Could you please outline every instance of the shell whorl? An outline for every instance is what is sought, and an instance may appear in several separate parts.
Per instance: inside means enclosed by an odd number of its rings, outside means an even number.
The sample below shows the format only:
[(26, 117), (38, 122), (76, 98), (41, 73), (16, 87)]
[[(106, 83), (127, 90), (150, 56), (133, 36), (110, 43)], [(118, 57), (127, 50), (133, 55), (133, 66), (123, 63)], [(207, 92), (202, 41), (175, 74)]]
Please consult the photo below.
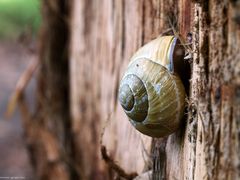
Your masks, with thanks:
[(173, 50), (177, 40), (172, 36), (164, 36), (156, 39), (147, 44), (138, 50), (132, 58), (126, 71), (121, 81), (119, 91), (119, 100), (132, 125), (138, 130), (144, 134), (154, 137), (161, 137), (169, 134), (173, 132), (178, 128), (180, 120), (182, 117), (184, 109), (185, 90), (180, 79), (173, 71), (173, 65), (172, 61), (173, 57)]
[(129, 118), (133, 119), (138, 122), (140, 122), (144, 121), (147, 116), (149, 103), (148, 100), (148, 96), (146, 88), (142, 80), (137, 76), (133, 74), (129, 74), (124, 78), (124, 82), (120, 89), (119, 99), (125, 111)]

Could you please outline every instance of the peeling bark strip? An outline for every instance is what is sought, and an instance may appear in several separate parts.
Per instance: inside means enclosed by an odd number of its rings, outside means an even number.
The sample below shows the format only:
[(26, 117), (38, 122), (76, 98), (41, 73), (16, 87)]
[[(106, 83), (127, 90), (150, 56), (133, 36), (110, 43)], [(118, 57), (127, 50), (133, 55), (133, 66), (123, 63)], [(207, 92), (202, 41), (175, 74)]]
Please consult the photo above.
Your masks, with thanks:
[[(39, 73), (38, 108), (34, 121), (25, 122), (26, 131), (38, 177), (50, 179), (62, 178), (63, 179), (72, 179), (77, 178), (94, 180), (111, 179), (118, 177), (111, 167), (106, 165), (105, 161), (101, 158), (101, 149), (106, 161), (127, 177), (133, 172), (141, 175), (149, 170), (149, 163), (152, 139), (140, 134), (131, 126), (116, 99), (119, 81), (133, 53), (144, 44), (173, 27), (185, 40), (188, 33), (192, 34), (192, 70), (189, 95), (187, 102), (189, 111), (182, 127), (175, 133), (169, 136), (166, 141), (160, 145), (156, 144), (157, 155), (154, 162), (153, 174), (158, 174), (156, 178), (197, 180), (208, 179), (240, 179), (240, 52), (240, 30), (239, 19), (240, 5), (239, 1), (226, 0), (222, 1), (212, 0), (207, 1), (201, 0), (148, 0), (99, 0), (79, 1), (54, 0), (50, 1), (43, 0), (43, 30), (40, 50), (41, 68)], [(109, 114), (113, 114), (103, 137), (103, 143), (104, 149), (100, 147), (101, 131)], [(69, 21), (69, 6), (72, 2), (72, 15)], [(67, 43), (71, 33), (70, 44)], [(72, 48), (69, 55), (68, 48)], [(23, 113), (27, 110), (22, 108)], [(71, 28), (69, 33), (69, 24)]]
[(138, 176), (138, 174), (137, 173), (133, 173), (127, 174), (120, 166), (116, 164), (112, 158), (107, 154), (107, 151), (105, 146), (101, 146), (101, 153), (102, 157), (105, 161), (108, 164), (109, 168), (113, 169), (118, 175), (120, 177), (124, 178), (128, 180), (131, 180)]
[(153, 151), (152, 155), (153, 165), (152, 170), (153, 168), (152, 179), (155, 180), (165, 180), (167, 179), (166, 172), (166, 152), (165, 150), (166, 146), (167, 138), (163, 138), (165, 139), (154, 139), (153, 142)]

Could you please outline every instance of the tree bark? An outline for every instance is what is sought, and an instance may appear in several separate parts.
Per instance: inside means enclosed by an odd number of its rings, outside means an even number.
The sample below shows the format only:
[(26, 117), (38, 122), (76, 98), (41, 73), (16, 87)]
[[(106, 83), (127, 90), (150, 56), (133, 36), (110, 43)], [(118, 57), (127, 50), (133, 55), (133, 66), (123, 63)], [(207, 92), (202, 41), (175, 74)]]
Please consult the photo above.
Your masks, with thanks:
[(32, 163), (35, 169), (36, 177), (40, 179), (67, 179), (74, 178), (75, 176), (71, 158), (72, 150), (70, 111), (69, 92), (69, 60), (69, 55), (68, 51), (69, 47), (69, 32), (70, 4), (64, 0), (51, 0), (53, 1), (44, 0), (42, 3), (42, 17), (43, 21), (40, 34), (39, 51), (39, 57), (40, 65), (38, 73), (38, 83), (36, 101), (35, 113), (31, 115), (24, 98), (21, 98), (20, 103), (20, 107), (23, 117), (23, 122), (25, 129), (26, 143), (31, 156)]
[[(63, 0), (55, 0), (42, 6), (46, 8), (43, 12), (44, 17), (51, 17), (50, 19), (44, 18), (42, 45), (40, 49), (41, 67), (39, 74), (39, 87), (38, 112), (37, 121), (41, 130), (35, 132), (36, 136), (44, 131), (49, 137), (46, 142), (38, 146), (43, 140), (40, 138), (31, 143), (32, 151), (32, 156), (36, 161), (37, 173), (40, 178), (45, 174), (48, 178), (53, 177), (50, 172), (46, 170), (50, 163), (55, 175), (65, 174), (63, 179), (112, 179), (122, 177), (126, 179), (131, 179), (138, 175), (137, 179), (141, 179), (142, 174), (152, 169), (152, 139), (137, 132), (129, 123), (117, 99), (119, 82), (133, 53), (144, 44), (162, 34), (171, 34), (180, 35), (183, 43), (191, 43), (186, 50), (191, 56), (191, 75), (186, 115), (183, 120), (183, 124), (178, 131), (168, 137), (160, 152), (164, 166), (161, 172), (162, 179), (240, 179), (240, 173), (240, 71), (240, 1), (216, 1), (172, 0), (168, 1), (160, 0), (141, 1), (127, 0), (97, 0), (83, 1), (77, 0), (67, 3)], [(52, 152), (46, 147), (49, 142), (51, 147), (58, 147)], [(55, 157), (53, 158), (39, 158), (39, 152), (43, 153), (45, 157)], [(71, 17), (69, 11), (69, 4), (71, 4)], [(70, 47), (69, 54), (64, 52)], [(66, 17), (71, 20), (66, 22)], [(64, 158), (60, 155), (64, 154)]]

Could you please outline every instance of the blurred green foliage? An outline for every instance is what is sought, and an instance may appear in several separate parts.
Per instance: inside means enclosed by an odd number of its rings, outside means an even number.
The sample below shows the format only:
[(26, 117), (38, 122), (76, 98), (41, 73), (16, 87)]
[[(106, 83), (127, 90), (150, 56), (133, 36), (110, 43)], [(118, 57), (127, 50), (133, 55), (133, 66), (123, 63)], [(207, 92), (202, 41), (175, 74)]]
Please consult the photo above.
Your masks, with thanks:
[(15, 39), (21, 35), (23, 33), (29, 33), (29, 34), (34, 36), (37, 32), (40, 24), (41, 19), (40, 12), (40, 4), (39, 0), (0, 0), (0, 39)]

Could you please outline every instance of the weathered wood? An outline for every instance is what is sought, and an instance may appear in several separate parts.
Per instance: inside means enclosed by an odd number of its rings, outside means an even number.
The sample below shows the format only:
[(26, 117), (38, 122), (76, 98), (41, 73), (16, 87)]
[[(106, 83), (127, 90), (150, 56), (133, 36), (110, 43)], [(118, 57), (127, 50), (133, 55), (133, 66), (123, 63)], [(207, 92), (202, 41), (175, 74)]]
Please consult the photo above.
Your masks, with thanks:
[[(164, 31), (168, 30), (171, 24), (168, 22), (172, 19), (176, 22), (174, 18), (175, 12), (173, 8), (177, 5), (174, 1), (170, 2), (172, 9), (166, 9), (167, 5), (162, 2), (154, 1), (92, 1), (92, 3), (81, 2), (75, 1), (73, 20), (72, 49), (71, 65), (72, 79), (72, 112), (74, 124), (73, 125), (74, 133), (79, 134), (77, 140), (83, 142), (87, 147), (91, 145), (92, 149), (84, 150), (84, 146), (79, 148), (88, 162), (90, 157), (96, 164), (96, 158), (93, 158), (96, 153), (96, 149), (99, 149), (99, 135), (109, 115), (110, 120), (104, 133), (104, 143), (109, 153), (119, 164), (123, 168), (129, 173), (136, 172), (141, 173), (145, 166), (145, 161), (149, 161), (152, 158), (143, 151), (144, 147), (149, 151), (151, 147), (151, 138), (145, 137), (139, 133), (130, 125), (117, 101), (118, 85), (121, 77), (127, 65), (132, 54), (143, 44), (161, 34), (160, 27)], [(97, 169), (89, 166), (89, 174)], [(99, 160), (99, 164), (105, 163)], [(89, 133), (94, 130), (96, 133)], [(84, 11), (88, 9), (87, 13)]]
[[(50, 26), (48, 31), (45, 31), (45, 39), (52, 43), (46, 43), (46, 48), (42, 47), (42, 66), (39, 83), (43, 89), (38, 89), (41, 96), (39, 100), (40, 110), (48, 113), (41, 116), (41, 127), (45, 132), (54, 134), (52, 141), (62, 147), (54, 155), (61, 153), (68, 149), (67, 157), (71, 157), (70, 161), (60, 161), (67, 179), (74, 175), (83, 179), (112, 179), (122, 175), (128, 179), (135, 177), (135, 173), (148, 175), (152, 172), (147, 173), (152, 167), (151, 157), (152, 139), (139, 133), (131, 126), (117, 100), (119, 82), (128, 63), (130, 58), (137, 49), (147, 42), (161, 34), (180, 34), (183, 43), (191, 43), (190, 48), (186, 49), (192, 56), (191, 62), (191, 75), (189, 95), (187, 102), (187, 110), (182, 125), (177, 132), (169, 136), (166, 141), (165, 151), (164, 166), (164, 179), (240, 179), (240, 141), (239, 137), (240, 121), (240, 32), (239, 14), (240, 6), (239, 1), (172, 0), (168, 1), (160, 0), (140, 1), (128, 0), (96, 0), (84, 1), (76, 0), (72, 2), (72, 18), (63, 26)], [(69, 65), (70, 65), (68, 78), (68, 65), (63, 53), (58, 56), (50, 51), (63, 52), (67, 45), (66, 28), (67, 24), (71, 26)], [(60, 38), (62, 45), (58, 44), (51, 36)], [(59, 28), (47, 37), (51, 28)], [(45, 167), (49, 159), (44, 159), (41, 166)], [(41, 169), (37, 169), (39, 176), (45, 173)], [(70, 105), (68, 103), (66, 94), (70, 95)], [(59, 88), (59, 81), (66, 83)], [(105, 162), (101, 156), (101, 149), (104, 154)], [(64, 6), (60, 0), (55, 2)], [(67, 114), (71, 108), (71, 117)], [(33, 146), (38, 150), (43, 147)], [(70, 80), (69, 92), (67, 84)], [(53, 105), (58, 102), (59, 107)], [(49, 157), (48, 151), (44, 154)], [(45, 6), (54, 7), (49, 4)], [(51, 45), (49, 50), (47, 45)]]
[[(233, 106), (233, 97), (239, 98), (236, 94), (239, 85), (234, 82), (237, 78), (236, 69), (228, 64), (240, 65), (237, 62), (239, 58), (237, 44), (239, 40), (239, 29), (231, 14), (234, 10), (233, 3), (227, 2), (218, 2), (214, 0), (208, 2), (202, 1), (197, 2), (185, 0), (179, 1), (136, 1), (114, 1), (106, 0), (100, 2), (96, 0), (89, 3), (80, 2), (76, 1), (73, 25), (71, 68), (73, 89), (72, 94), (73, 119), (78, 122), (74, 127), (76, 133), (84, 138), (85, 134), (80, 132), (96, 128), (95, 134), (98, 139), (102, 128), (105, 124), (106, 119), (111, 118), (104, 133), (104, 144), (112, 157), (128, 172), (136, 172), (140, 173), (146, 170), (146, 163), (143, 158), (148, 156), (142, 154), (143, 148), (142, 142), (149, 153), (151, 139), (142, 136), (131, 127), (117, 101), (117, 93), (118, 83), (131, 56), (138, 47), (172, 27), (186, 40), (187, 34), (192, 33), (192, 52), (193, 56), (192, 67), (192, 73), (188, 112), (184, 125), (179, 131), (169, 137), (166, 145), (167, 159), (167, 179), (201, 179), (226, 177), (237, 177), (237, 165), (233, 164), (224, 157), (229, 157), (231, 146), (238, 144), (237, 132), (232, 130), (232, 126), (237, 127), (236, 110)], [(239, 149), (235, 148), (232, 152), (236, 154)], [(234, 142), (226, 138), (235, 137)], [(94, 143), (90, 138), (88, 144)], [(86, 120), (89, 125), (85, 128)], [(81, 26), (81, 28), (74, 28), (74, 26)], [(99, 144), (94, 147), (99, 149)], [(81, 6), (84, 9), (76, 9)], [(225, 154), (222, 158), (221, 154)]]

